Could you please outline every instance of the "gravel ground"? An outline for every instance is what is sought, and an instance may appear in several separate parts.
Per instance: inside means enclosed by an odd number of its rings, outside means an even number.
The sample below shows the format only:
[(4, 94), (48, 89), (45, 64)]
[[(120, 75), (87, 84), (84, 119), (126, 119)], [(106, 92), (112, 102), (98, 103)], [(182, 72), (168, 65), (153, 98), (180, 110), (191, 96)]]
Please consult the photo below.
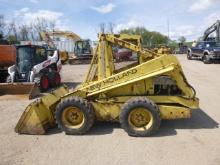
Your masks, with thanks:
[[(23, 164), (21, 165), (50, 164), (56, 165), (63, 164), (67, 165), (80, 164), (141, 164), (151, 164), (155, 165), (160, 164), (184, 164), (193, 165), (197, 164), (204, 165), (208, 164), (213, 165), (220, 165), (220, 129), (217, 127), (220, 120), (220, 76), (217, 75), (220, 73), (220, 64), (212, 64), (206, 65), (199, 61), (187, 61), (184, 54), (177, 57), (181, 63), (188, 80), (195, 88), (200, 99), (200, 109), (193, 112), (192, 118), (183, 120), (163, 121), (160, 129), (158, 133), (152, 137), (142, 138), (129, 137), (120, 127), (118, 123), (96, 123), (88, 134), (81, 136), (68, 136), (56, 129), (43, 136), (21, 135), (16, 134), (13, 130), (24, 109), (31, 101), (20, 98), (21, 97), (1, 96), (0, 99), (0, 165)], [(88, 69), (88, 65), (64, 65), (62, 78), (69, 86), (73, 87), (82, 81), (84, 75)]]

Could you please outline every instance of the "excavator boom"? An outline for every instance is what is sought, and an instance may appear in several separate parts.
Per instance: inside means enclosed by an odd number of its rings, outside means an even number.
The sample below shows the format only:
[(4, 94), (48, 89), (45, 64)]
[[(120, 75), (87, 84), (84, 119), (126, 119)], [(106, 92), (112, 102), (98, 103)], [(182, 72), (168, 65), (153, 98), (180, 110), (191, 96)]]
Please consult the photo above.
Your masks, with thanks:
[(206, 41), (211, 33), (216, 32), (216, 41), (219, 42), (220, 42), (220, 20), (217, 20), (216, 22), (205, 30), (203, 37), (203, 41)]

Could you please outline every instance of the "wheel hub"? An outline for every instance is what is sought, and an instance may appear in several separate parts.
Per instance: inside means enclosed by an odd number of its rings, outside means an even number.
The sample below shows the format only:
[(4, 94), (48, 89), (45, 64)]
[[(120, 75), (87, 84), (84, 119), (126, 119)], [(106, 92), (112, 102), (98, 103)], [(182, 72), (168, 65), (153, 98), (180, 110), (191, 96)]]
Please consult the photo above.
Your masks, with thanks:
[(145, 108), (137, 108), (132, 111), (131, 112), (129, 115), (129, 124), (134, 128), (132, 129), (140, 130), (149, 128), (152, 124), (152, 120), (153, 120), (152, 114)]
[(84, 115), (82, 111), (76, 107), (69, 107), (65, 109), (64, 110), (62, 116), (62, 121), (65, 125), (66, 127), (73, 128), (78, 128), (82, 126), (84, 122)]

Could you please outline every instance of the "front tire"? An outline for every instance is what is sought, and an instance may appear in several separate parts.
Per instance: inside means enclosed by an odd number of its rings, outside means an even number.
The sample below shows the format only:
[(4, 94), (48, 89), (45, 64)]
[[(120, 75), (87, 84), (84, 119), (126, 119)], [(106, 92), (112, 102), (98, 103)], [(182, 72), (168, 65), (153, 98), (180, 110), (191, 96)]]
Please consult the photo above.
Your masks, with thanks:
[(210, 59), (206, 53), (203, 57), (203, 63), (206, 64), (210, 64), (211, 63)]
[(65, 99), (59, 103), (56, 109), (55, 116), (58, 126), (61, 130), (65, 131), (66, 134), (77, 135), (83, 134), (87, 132), (92, 126), (94, 122), (95, 118), (95, 114), (93, 110), (92, 106), (90, 106), (88, 102), (82, 98), (81, 97), (73, 96)]
[(148, 99), (147, 98), (137, 97), (138, 98), (133, 98), (127, 101), (123, 106), (121, 110), (119, 118), (121, 126), (130, 136), (138, 136), (142, 137), (149, 136), (156, 132), (159, 128), (161, 123), (160, 112), (158, 106)]

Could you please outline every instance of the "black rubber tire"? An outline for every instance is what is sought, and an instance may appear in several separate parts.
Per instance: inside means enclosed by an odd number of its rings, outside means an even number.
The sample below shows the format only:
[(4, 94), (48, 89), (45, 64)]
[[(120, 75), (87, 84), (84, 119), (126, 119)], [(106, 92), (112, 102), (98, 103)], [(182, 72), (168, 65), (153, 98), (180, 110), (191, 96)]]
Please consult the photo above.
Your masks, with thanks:
[(192, 60), (192, 54), (190, 54), (189, 50), (187, 53), (187, 58), (188, 60)]
[[(42, 74), (44, 75), (41, 75), (39, 84), (38, 85), (40, 89), (41, 92), (46, 92), (49, 88), (49, 79), (47, 75), (46, 74)], [(48, 83), (47, 87), (44, 87), (43, 82), (42, 83), (43, 78), (46, 78), (48, 82)]]
[(205, 54), (202, 59), (204, 64), (210, 64), (211, 62), (209, 58), (208, 59), (208, 55)]
[[(149, 136), (153, 134), (159, 129), (161, 121), (159, 107), (150, 100), (146, 98), (140, 97), (136, 97), (128, 100), (123, 106), (120, 113), (119, 120), (122, 128), (131, 136), (135, 136), (144, 137)], [(139, 108), (140, 107), (145, 108), (151, 113), (153, 118), (153, 122), (152, 126), (148, 129), (146, 129), (143, 131), (138, 131), (132, 128), (133, 127), (129, 124), (128, 117), (129, 119), (129, 115), (135, 108)]]
[[(60, 85), (61, 83), (61, 78), (59, 73), (55, 71), (52, 72), (48, 74), (50, 75), (47, 77), (49, 77), (49, 81), (50, 87), (56, 87)], [(60, 82), (58, 83), (56, 83), (55, 78), (55, 76), (59, 76), (60, 78)]]
[[(58, 104), (55, 112), (55, 116), (56, 122), (59, 128), (67, 134), (72, 135), (79, 135), (84, 134), (93, 126), (95, 119), (95, 114), (92, 106), (84, 99), (80, 97), (75, 96), (71, 96), (63, 100)], [(83, 125), (79, 128), (75, 129), (66, 127), (63, 123), (61, 117), (62, 119), (62, 114), (65, 108), (70, 107), (72, 107), (70, 106), (77, 107), (84, 115), (84, 121)]]

